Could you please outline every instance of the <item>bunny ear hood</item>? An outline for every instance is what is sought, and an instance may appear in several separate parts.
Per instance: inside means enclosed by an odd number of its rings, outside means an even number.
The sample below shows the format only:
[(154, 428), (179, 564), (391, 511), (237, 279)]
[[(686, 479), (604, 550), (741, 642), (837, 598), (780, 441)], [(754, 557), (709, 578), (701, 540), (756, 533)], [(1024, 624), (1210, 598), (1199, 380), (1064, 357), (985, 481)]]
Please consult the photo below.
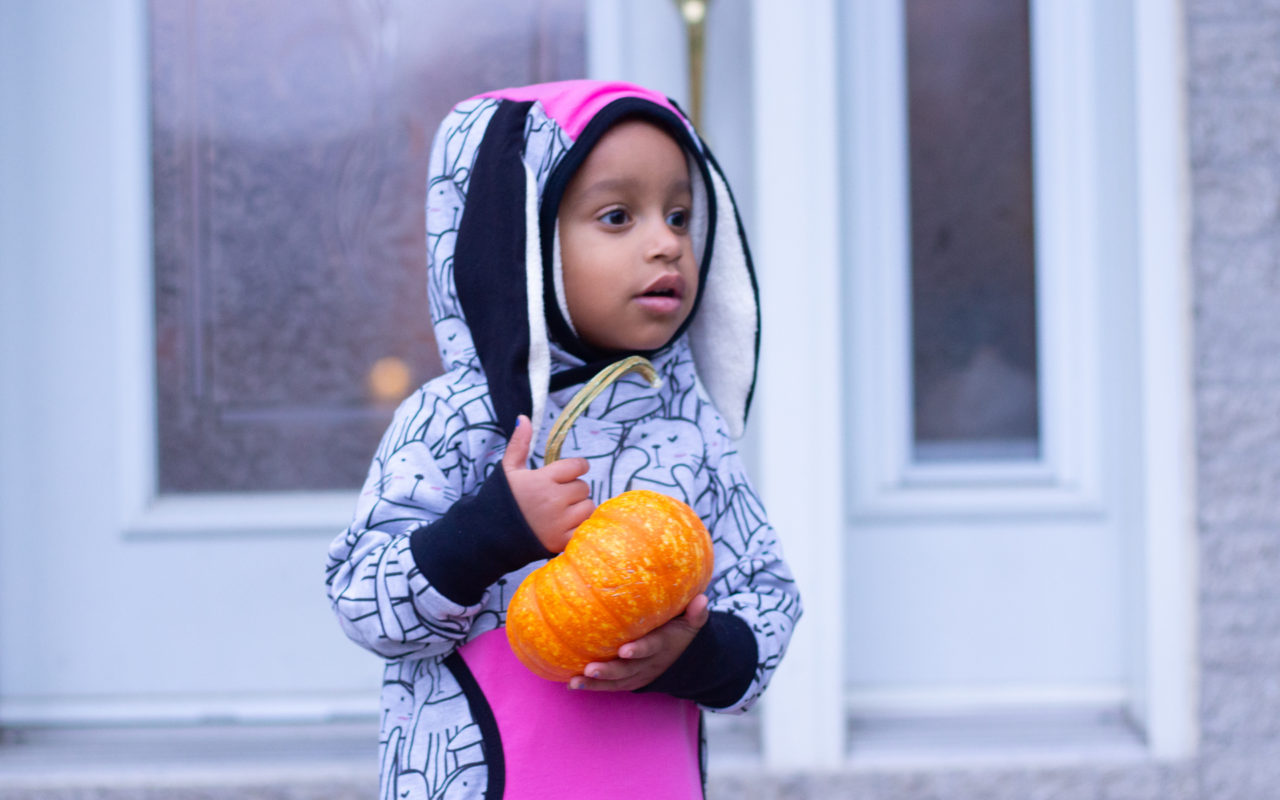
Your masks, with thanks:
[(430, 307), (444, 369), (480, 372), (486, 381), (498, 424), (510, 435), (519, 414), (528, 414), (536, 427), (541, 421), (549, 390), (581, 383), (620, 354), (597, 353), (578, 339), (565, 310), (555, 219), (564, 187), (600, 136), (620, 119), (640, 117), (663, 128), (686, 150), (695, 197), (691, 232), (700, 263), (700, 289), (686, 329), (653, 357), (687, 339), (699, 377), (734, 438), (742, 434), (754, 387), (759, 343), (758, 294), (749, 252), (732, 195), (717, 164), (680, 110), (667, 98), (632, 84), (569, 80), (503, 90), (474, 97), (456, 105), (440, 126), (430, 156), (426, 215)]

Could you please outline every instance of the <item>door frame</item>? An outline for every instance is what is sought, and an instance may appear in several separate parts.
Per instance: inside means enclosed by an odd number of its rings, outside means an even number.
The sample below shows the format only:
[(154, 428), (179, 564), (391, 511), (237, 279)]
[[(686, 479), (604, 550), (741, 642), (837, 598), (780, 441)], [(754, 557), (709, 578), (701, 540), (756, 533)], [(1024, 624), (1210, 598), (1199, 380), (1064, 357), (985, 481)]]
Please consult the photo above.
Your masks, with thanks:
[[(829, 768), (846, 762), (848, 750), (843, 694), (842, 631), (844, 499), (850, 467), (840, 445), (850, 433), (845, 388), (837, 379), (846, 361), (841, 325), (841, 231), (836, 211), (842, 198), (831, 167), (843, 158), (838, 131), (839, 68), (836, 0), (806, 0), (781, 7), (761, 0), (752, 5), (757, 219), (771, 221), (753, 230), (766, 321), (756, 426), (762, 455), (758, 472), (762, 492), (803, 591), (807, 610), (768, 696), (763, 737), (767, 765), (784, 769)], [(1115, 135), (1128, 137), (1133, 159), (1127, 174), (1113, 176), (1130, 199), (1135, 225), (1128, 247), (1133, 259), (1138, 393), (1133, 408), (1140, 425), (1136, 448), (1138, 512), (1130, 521), (1135, 565), (1131, 606), (1133, 641), (1130, 709), (1144, 729), (1148, 753), (1159, 759), (1192, 755), (1197, 741), (1196, 555), (1194, 525), (1188, 160), (1184, 89), (1185, 51), (1181, 7), (1156, 0), (1130, 0), (1127, 52), (1131, 57), (1128, 78), (1130, 124)], [(831, 437), (792, 436), (795, 419), (830, 420)], [(1066, 4), (1040, 0), (1033, 7), (1040, 22), (1073, 14)], [(856, 5), (863, 13), (892, 13), (896, 0)], [(1096, 34), (1085, 12), (1071, 27), (1080, 36)], [(795, 375), (821, 376), (802, 393), (789, 383)], [(788, 263), (806, 264), (805, 280), (788, 280)], [(808, 213), (797, 213), (795, 198), (806, 198)], [(1066, 499), (1088, 501), (1092, 491)], [(779, 164), (778, 152), (788, 152), (788, 163)], [(855, 57), (865, 52), (847, 42)]]

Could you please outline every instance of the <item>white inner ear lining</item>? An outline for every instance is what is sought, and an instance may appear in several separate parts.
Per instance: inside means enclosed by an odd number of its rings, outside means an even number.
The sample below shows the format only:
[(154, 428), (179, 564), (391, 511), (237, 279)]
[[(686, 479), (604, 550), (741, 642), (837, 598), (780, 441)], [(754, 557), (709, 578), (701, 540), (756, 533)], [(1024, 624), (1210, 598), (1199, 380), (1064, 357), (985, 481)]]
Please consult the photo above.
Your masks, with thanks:
[(525, 164), (525, 200), (526, 250), (525, 254), (527, 313), (530, 340), (527, 364), (531, 394), (531, 419), (534, 441), (536, 441), (541, 428), (550, 376), (550, 354), (543, 298), (543, 276), (538, 211), (537, 182), (533, 171)]
[(573, 334), (577, 337), (577, 332), (569, 312), (564, 284), (563, 267), (561, 252), (558, 217), (554, 227), (552, 252), (553, 258), (553, 282), (557, 304), (563, 318)]

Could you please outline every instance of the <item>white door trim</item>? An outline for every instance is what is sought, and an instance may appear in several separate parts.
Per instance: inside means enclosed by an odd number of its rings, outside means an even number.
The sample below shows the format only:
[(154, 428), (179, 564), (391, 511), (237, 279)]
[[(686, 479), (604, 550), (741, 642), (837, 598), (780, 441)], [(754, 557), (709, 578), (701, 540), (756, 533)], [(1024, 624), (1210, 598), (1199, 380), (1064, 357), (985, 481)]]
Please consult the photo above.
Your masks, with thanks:
[(1134, 0), (1135, 137), (1138, 237), (1142, 403), (1144, 537), (1141, 550), (1146, 570), (1144, 585), (1144, 679), (1134, 699), (1134, 710), (1145, 725), (1150, 752), (1158, 758), (1185, 758), (1194, 755), (1198, 742), (1198, 727), (1197, 574), (1194, 412), (1190, 224), (1190, 175), (1185, 98), (1185, 38), (1181, 5), (1160, 0)]
[(843, 311), (840, 294), (840, 156), (835, 0), (807, 0), (785, 4), (759, 0), (752, 6), (756, 209), (757, 227), (752, 233), (760, 286), (763, 323), (761, 370), (756, 392), (760, 487), (802, 593), (805, 612), (765, 701), (763, 742), (766, 765), (775, 769), (832, 768), (842, 763), (846, 752), (842, 652), (843, 611), (842, 570), (845, 419), (841, 388)]

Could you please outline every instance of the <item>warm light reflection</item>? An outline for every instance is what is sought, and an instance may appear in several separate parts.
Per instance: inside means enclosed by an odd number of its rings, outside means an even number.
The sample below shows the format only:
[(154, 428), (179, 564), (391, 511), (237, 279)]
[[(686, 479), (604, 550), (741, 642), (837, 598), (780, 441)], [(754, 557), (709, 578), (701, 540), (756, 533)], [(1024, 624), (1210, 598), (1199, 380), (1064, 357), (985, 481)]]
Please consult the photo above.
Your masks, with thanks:
[(412, 379), (411, 370), (405, 361), (397, 357), (388, 356), (376, 360), (369, 372), (367, 382), (372, 396), (379, 401), (399, 402), (409, 393)]

